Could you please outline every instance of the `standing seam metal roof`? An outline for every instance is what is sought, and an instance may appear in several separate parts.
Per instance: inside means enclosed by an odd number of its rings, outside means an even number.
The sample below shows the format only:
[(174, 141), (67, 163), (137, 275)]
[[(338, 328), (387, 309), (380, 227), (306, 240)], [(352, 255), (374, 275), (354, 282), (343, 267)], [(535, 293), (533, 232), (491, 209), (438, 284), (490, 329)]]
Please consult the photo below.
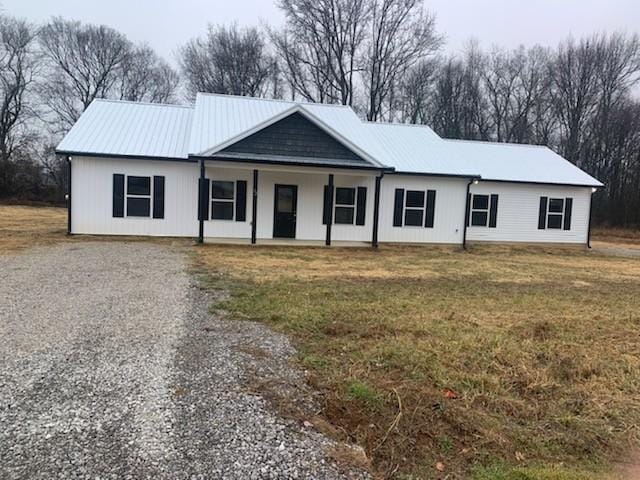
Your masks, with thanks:
[(188, 141), (194, 109), (189, 106), (154, 104), (97, 99), (93, 101), (57, 147), (57, 151), (92, 154), (143, 156), (167, 158), (188, 158)]
[(375, 166), (394, 169), (398, 172), (476, 177), (488, 180), (593, 186), (603, 186), (600, 182), (546, 147), (539, 146), (442, 139), (427, 126), (362, 122), (350, 107), (199, 93), (194, 106), (185, 106), (106, 100), (94, 100), (57, 147), (57, 152), (71, 154), (109, 155), (180, 159), (187, 159), (191, 156), (210, 156), (219, 150), (294, 112), (300, 112)]

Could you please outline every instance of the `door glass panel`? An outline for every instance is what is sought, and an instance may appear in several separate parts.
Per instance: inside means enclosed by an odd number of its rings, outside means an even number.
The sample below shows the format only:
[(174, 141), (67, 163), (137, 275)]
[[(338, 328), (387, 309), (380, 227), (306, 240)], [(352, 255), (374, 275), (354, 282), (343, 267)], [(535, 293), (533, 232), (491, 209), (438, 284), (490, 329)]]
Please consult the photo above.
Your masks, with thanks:
[(293, 213), (293, 196), (292, 189), (288, 188), (279, 188), (278, 191), (277, 208), (278, 212), (283, 213)]

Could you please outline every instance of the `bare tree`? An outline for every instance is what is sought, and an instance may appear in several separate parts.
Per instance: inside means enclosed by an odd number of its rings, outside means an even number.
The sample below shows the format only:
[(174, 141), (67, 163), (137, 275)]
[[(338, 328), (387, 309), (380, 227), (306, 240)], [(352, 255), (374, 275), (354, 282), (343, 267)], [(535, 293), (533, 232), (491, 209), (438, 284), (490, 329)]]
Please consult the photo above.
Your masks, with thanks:
[(152, 102), (157, 103), (166, 103), (174, 101), (179, 82), (179, 77), (176, 71), (165, 61), (161, 58), (147, 45), (141, 45), (131, 50), (125, 58), (120, 68), (119, 78), (116, 85), (117, 96), (123, 100)]
[(581, 144), (584, 137), (586, 121), (594, 114), (597, 104), (597, 56), (591, 40), (583, 40), (576, 44), (574, 40), (570, 39), (559, 46), (558, 50), (550, 65), (550, 76), (552, 80), (552, 95), (555, 111), (561, 130), (562, 149), (565, 157), (574, 163), (580, 163), (581, 155)]
[(210, 26), (206, 37), (193, 39), (180, 49), (179, 57), (182, 73), (186, 80), (189, 93), (193, 95), (198, 92), (208, 92), (261, 97), (268, 93), (267, 86), (273, 69), (274, 61), (268, 53), (263, 36), (256, 27), (241, 29), (235, 24), (230, 27), (218, 26)]
[(31, 138), (27, 122), (33, 115), (33, 108), (28, 102), (28, 90), (32, 85), (36, 71), (36, 59), (33, 47), (35, 33), (35, 29), (25, 21), (3, 16), (0, 21), (0, 192), (6, 192), (10, 186), (12, 166), (11, 161), (16, 150), (28, 144)]
[(307, 100), (352, 105), (354, 101), (356, 74), (362, 69), (361, 50), (365, 37), (370, 8), (369, 0), (279, 0), (278, 5), (284, 12), (286, 19), (286, 26), (283, 32), (279, 33), (272, 32), (271, 36), (279, 56), (286, 67), (287, 78), (295, 92)]
[(514, 51), (494, 50), (486, 60), (486, 67), (483, 72), (483, 87), (486, 94), (490, 119), (492, 123), (492, 138), (500, 142), (511, 142), (522, 143), (534, 141), (534, 131), (536, 101), (546, 94), (545, 86), (549, 84), (545, 81), (548, 59), (544, 50), (538, 47), (527, 51), (522, 47)]
[(422, 1), (416, 0), (370, 0), (370, 9), (371, 21), (369, 25), (371, 33), (367, 41), (365, 68), (363, 77), (365, 90), (367, 97), (367, 120), (374, 121), (383, 117), (385, 105), (391, 110), (391, 99), (403, 75), (414, 65), (437, 51), (442, 43), (441, 38), (435, 33), (435, 17), (422, 9)]
[(436, 74), (439, 68), (436, 60), (423, 60), (408, 70), (400, 82), (400, 92), (398, 104), (399, 117), (402, 122), (406, 122), (414, 124), (418, 123), (423, 124), (429, 122), (429, 105), (433, 95), (432, 91), (434, 87)]
[(122, 67), (131, 49), (131, 44), (122, 34), (106, 26), (87, 25), (76, 21), (70, 21), (57, 17), (40, 30), (40, 46), (49, 63), (48, 74), (41, 84), (41, 94), (44, 103), (54, 115), (54, 121), (60, 130), (69, 129), (94, 99), (108, 96), (121, 75)]

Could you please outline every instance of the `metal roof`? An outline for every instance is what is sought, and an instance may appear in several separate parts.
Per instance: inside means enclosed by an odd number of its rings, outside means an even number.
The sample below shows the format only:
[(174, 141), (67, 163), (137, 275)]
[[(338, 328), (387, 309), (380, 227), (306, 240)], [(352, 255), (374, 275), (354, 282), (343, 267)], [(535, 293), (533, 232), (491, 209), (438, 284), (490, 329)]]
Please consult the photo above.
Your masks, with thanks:
[(97, 99), (93, 101), (57, 147), (58, 152), (71, 153), (156, 157), (167, 158), (188, 158), (188, 139), (192, 121), (193, 107)]
[(559, 184), (601, 187), (602, 183), (562, 157), (546, 146), (478, 141), (450, 140), (442, 139), (447, 151), (451, 152), (451, 158), (457, 158), (461, 161), (467, 161), (480, 173), (482, 180), (489, 180)]
[(600, 188), (603, 184), (545, 146), (491, 142), (441, 139), (430, 127), (404, 124), (365, 123), (366, 127), (375, 133), (378, 145), (374, 148), (384, 149), (378, 155), (385, 159), (385, 163), (399, 172), (445, 175), (477, 176), (484, 180), (593, 186)]
[(295, 112), (299, 112), (370, 163), (373, 167), (388, 168), (407, 173), (479, 177), (485, 180), (594, 186), (603, 186), (600, 182), (546, 147), (474, 141), (443, 140), (427, 126), (362, 122), (351, 108), (344, 106), (305, 103), (211, 94), (197, 94), (195, 106), (183, 106), (103, 100), (94, 100), (57, 148), (57, 152), (71, 154), (115, 155), (183, 159), (201, 156), (213, 156), (226, 147)]
[(374, 145), (378, 156), (385, 159), (385, 163), (394, 168), (397, 172), (416, 173), (426, 173), (438, 175), (455, 175), (475, 177), (480, 176), (479, 170), (473, 166), (471, 162), (461, 157), (451, 158), (451, 153), (439, 136), (428, 127), (424, 126), (413, 125), (369, 122), (364, 124), (366, 129), (372, 132), (376, 141)]
[(374, 140), (366, 130), (362, 128), (362, 123), (355, 113), (350, 107), (338, 105), (316, 104), (225, 95), (198, 93), (196, 99), (193, 125), (189, 145), (189, 154), (196, 156), (209, 156), (246, 137), (296, 112), (300, 113), (375, 166), (384, 167), (384, 163), (371, 154), (370, 147)]

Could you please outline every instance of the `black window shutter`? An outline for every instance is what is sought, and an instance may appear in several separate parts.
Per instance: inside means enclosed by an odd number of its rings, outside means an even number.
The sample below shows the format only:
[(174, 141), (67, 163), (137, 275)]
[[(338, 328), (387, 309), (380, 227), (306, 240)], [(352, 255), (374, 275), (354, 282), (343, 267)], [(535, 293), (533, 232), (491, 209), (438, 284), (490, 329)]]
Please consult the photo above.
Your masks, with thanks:
[(544, 229), (546, 228), (546, 224), (547, 204), (548, 198), (546, 197), (540, 197), (539, 215), (538, 228), (539, 229)]
[(394, 211), (393, 218), (393, 226), (402, 226), (403, 213), (404, 197), (404, 189), (395, 189)]
[(160, 219), (164, 218), (164, 204), (165, 182), (165, 176), (153, 176), (153, 218), (157, 218)]
[(433, 228), (434, 224), (435, 207), (436, 195), (436, 190), (427, 190), (426, 201), (425, 227), (429, 228)]
[(489, 228), (496, 228), (497, 224), (498, 199), (498, 194), (491, 194), (490, 199), (489, 223)]
[(121, 174), (113, 174), (113, 196), (112, 217), (124, 217), (124, 189), (125, 175)]
[(323, 224), (326, 225), (330, 224), (332, 220), (333, 202), (333, 187), (330, 188), (328, 184), (324, 186), (323, 201)]
[(571, 198), (566, 198), (565, 201), (564, 223), (563, 227), (565, 231), (566, 230), (570, 230), (571, 226), (572, 203), (573, 199)]
[(356, 225), (365, 225), (366, 208), (366, 204), (367, 188), (365, 187), (357, 187), (357, 196), (356, 219)]
[(244, 222), (246, 219), (246, 204), (247, 186), (247, 182), (243, 180), (238, 180), (236, 183), (236, 221)]
[(210, 189), (210, 180), (207, 178), (199, 178), (199, 190), (200, 194), (198, 204), (198, 220), (208, 220), (209, 218)]
[(470, 224), (470, 216), (472, 204), (472, 194), (470, 193), (468, 194), (467, 203), (467, 208), (466, 215), (467, 213), (466, 220), (466, 225), (469, 226)]

